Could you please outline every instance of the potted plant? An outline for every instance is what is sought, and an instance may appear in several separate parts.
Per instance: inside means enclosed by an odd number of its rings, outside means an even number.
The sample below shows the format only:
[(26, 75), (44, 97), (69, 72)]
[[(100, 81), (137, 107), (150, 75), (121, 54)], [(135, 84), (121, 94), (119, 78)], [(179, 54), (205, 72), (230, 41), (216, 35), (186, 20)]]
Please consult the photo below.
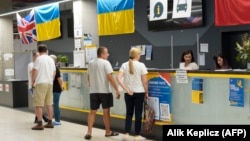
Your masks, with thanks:
[(242, 62), (244, 66), (245, 65), (248, 67), (246, 68), (250, 68), (250, 38), (248, 33), (244, 33), (246, 34), (243, 34), (241, 38), (241, 42), (239, 43), (240, 42), (236, 42), (236, 53), (237, 51), (236, 59), (238, 62)]
[(57, 56), (58, 60), (59, 63), (60, 61), (60, 66), (63, 67), (67, 66), (68, 64), (69, 59), (67, 55), (61, 55), (61, 54)]

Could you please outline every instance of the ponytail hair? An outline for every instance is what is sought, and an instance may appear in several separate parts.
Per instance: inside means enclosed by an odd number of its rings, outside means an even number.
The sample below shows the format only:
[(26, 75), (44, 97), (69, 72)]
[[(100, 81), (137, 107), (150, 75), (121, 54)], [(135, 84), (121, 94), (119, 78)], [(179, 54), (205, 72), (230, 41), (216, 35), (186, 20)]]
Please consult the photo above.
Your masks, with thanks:
[(134, 74), (134, 67), (132, 59), (134, 58), (130, 57), (129, 60), (129, 72), (130, 74)]
[(134, 70), (133, 59), (135, 58), (139, 55), (140, 55), (141, 52), (138, 48), (132, 47), (129, 54), (129, 72), (130, 74), (134, 74)]

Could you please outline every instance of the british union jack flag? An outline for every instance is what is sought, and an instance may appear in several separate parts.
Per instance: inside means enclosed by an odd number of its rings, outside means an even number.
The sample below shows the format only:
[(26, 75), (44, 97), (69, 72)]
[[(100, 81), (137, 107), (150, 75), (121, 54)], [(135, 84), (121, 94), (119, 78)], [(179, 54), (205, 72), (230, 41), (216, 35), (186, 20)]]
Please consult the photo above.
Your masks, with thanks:
[(21, 40), (23, 44), (29, 44), (33, 42), (37, 41), (36, 36), (35, 20), (34, 17), (34, 8), (28, 15), (23, 18), (17, 13), (17, 26), (20, 37)]

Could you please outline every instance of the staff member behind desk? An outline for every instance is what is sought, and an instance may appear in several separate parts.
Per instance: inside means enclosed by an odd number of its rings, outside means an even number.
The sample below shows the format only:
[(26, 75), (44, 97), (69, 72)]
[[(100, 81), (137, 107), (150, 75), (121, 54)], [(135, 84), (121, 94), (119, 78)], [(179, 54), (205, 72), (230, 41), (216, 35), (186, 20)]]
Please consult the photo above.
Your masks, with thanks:
[(228, 64), (227, 59), (220, 53), (215, 55), (214, 54), (213, 60), (214, 58), (215, 66), (215, 70), (226, 69), (231, 69), (231, 68)]
[(180, 70), (181, 69), (188, 70), (198, 70), (199, 68), (200, 67), (196, 64), (192, 50), (188, 49), (189, 50), (184, 51), (181, 56), (181, 60), (179, 61), (181, 61), (179, 65)]

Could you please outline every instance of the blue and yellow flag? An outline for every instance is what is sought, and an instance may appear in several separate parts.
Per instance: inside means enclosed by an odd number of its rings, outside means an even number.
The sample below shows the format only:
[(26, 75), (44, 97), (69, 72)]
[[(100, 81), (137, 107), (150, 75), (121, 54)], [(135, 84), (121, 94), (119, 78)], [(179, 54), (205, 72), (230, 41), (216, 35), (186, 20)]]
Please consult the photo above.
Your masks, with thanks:
[(61, 36), (60, 27), (60, 21), (59, 4), (57, 3), (48, 5), (42, 6), (37, 7), (39, 8), (35, 8), (35, 17), (37, 36), (37, 41), (43, 41), (53, 39)]
[(97, 0), (98, 21), (98, 32), (99, 36), (106, 35), (126, 34), (127, 33), (134, 33), (134, 28), (135, 30), (134, 23), (134, 0)]

